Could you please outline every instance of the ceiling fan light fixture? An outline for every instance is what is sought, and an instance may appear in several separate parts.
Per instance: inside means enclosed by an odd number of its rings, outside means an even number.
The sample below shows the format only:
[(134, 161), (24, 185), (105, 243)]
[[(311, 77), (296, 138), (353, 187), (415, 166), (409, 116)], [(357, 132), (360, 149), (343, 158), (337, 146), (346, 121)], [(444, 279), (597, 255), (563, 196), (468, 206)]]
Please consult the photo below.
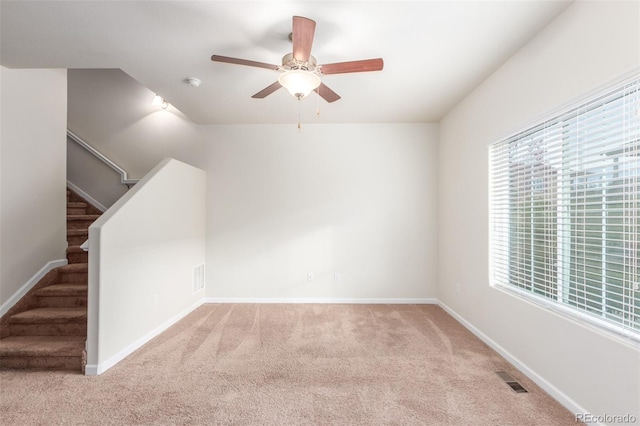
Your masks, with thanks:
[(293, 70), (289, 70), (284, 72), (279, 76), (278, 81), (283, 87), (285, 87), (290, 94), (298, 99), (301, 99), (307, 96), (322, 83), (319, 76), (313, 72), (300, 69), (295, 69)]

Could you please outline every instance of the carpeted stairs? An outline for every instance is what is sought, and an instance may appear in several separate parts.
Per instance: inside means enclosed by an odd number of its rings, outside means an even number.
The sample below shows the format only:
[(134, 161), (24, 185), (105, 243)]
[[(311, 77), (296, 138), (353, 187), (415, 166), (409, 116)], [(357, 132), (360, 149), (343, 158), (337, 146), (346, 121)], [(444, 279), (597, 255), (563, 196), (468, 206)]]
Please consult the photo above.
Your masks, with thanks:
[(88, 253), (79, 247), (88, 239), (88, 226), (99, 217), (101, 212), (72, 191), (67, 190), (67, 234), (68, 248), (67, 253), (68, 265), (55, 268), (48, 273), (17, 303), (0, 320), (0, 369), (74, 370), (82, 373), (85, 363), (85, 346), (87, 328)]

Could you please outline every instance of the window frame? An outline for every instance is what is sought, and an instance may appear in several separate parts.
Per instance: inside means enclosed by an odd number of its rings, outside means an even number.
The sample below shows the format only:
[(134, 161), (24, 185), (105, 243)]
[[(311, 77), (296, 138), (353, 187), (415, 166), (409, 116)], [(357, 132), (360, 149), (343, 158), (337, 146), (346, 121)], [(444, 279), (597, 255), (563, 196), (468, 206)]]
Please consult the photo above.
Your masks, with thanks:
[[(566, 116), (572, 112), (591, 104), (616, 92), (623, 91), (631, 82), (637, 86), (636, 92), (640, 93), (640, 67), (634, 67), (629, 71), (582, 96), (551, 111), (529, 125), (519, 126), (520, 130), (512, 133), (508, 137), (497, 138), (488, 144), (489, 156), (489, 192), (488, 196), (489, 206), (489, 283), (491, 287), (504, 291), (519, 298), (543, 307), (570, 319), (577, 320), (580, 324), (624, 338), (635, 346), (640, 345), (640, 329), (624, 325), (624, 321), (619, 321), (619, 325), (577, 307), (563, 301), (562, 275), (567, 273), (570, 268), (563, 268), (561, 264), (570, 260), (560, 258), (566, 254), (561, 246), (556, 248), (558, 259), (556, 266), (555, 297), (551, 298), (535, 293), (535, 280), (529, 281), (529, 291), (511, 283), (510, 272), (506, 273), (508, 283), (499, 282), (496, 278), (495, 242), (494, 237), (494, 174), (493, 147), (516, 138), (523, 138), (529, 135), (534, 135), (550, 123), (555, 124), (562, 123)], [(567, 231), (559, 223), (555, 226), (559, 233), (556, 237), (558, 246), (562, 245), (567, 236), (561, 234)], [(510, 231), (513, 222), (509, 216), (506, 229), (500, 230), (511, 238)], [(639, 306), (636, 300), (637, 296), (632, 296), (631, 313)], [(607, 240), (603, 230), (602, 247), (607, 246)], [(605, 306), (608, 296), (603, 295), (600, 302)], [(556, 193), (559, 198), (565, 195), (560, 188)], [(554, 219), (559, 222), (564, 219), (559, 213)], [(567, 169), (563, 166), (559, 173), (566, 173)], [(511, 250), (511, 241), (506, 246), (506, 250)], [(509, 254), (502, 254), (510, 263)], [(636, 286), (631, 285), (632, 291), (638, 291)], [(531, 180), (532, 194), (535, 181)], [(531, 260), (532, 266), (535, 261), (532, 256)], [(636, 184), (640, 178), (636, 177)], [(602, 273), (602, 278), (607, 275)], [(603, 193), (603, 199), (607, 196)]]

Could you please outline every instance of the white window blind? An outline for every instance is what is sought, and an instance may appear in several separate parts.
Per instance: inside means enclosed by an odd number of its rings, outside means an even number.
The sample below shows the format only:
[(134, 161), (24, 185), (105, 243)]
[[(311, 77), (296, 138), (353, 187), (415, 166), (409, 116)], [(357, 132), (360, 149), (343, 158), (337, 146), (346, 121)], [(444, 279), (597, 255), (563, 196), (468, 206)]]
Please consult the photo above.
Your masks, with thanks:
[(514, 290), (521, 294), (635, 338), (640, 339), (640, 93), (640, 80), (635, 80), (521, 133), (492, 145), (490, 149), (490, 198), (491, 276), (492, 284)]

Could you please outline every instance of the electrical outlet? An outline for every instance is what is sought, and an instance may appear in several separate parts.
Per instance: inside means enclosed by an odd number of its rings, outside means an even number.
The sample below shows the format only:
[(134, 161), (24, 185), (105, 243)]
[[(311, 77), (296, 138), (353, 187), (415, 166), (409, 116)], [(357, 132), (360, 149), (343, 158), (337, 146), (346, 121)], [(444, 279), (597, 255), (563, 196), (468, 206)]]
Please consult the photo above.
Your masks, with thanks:
[(154, 306), (158, 306), (159, 304), (159, 296), (158, 294), (154, 294), (153, 299)]
[(334, 272), (334, 281), (339, 282), (337, 281), (341, 281), (342, 277), (341, 273), (336, 272), (335, 274)]
[(458, 282), (456, 282), (455, 287), (456, 294), (460, 294), (460, 283)]
[(308, 272), (307, 275), (307, 281), (313, 281), (314, 276), (313, 273), (314, 272)]

